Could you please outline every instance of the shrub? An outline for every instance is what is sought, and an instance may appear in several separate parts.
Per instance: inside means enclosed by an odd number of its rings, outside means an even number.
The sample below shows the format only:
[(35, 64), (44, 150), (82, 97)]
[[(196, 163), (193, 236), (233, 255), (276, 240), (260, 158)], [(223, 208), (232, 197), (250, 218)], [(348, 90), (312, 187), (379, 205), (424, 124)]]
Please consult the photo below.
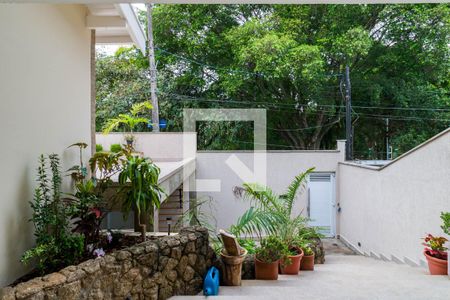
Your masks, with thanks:
[(91, 255), (89, 248), (97, 248), (100, 241), (100, 226), (103, 219), (106, 215), (106, 213), (101, 207), (102, 198), (96, 193), (94, 181), (92, 180), (88, 180), (84, 181), (81, 181), (76, 184), (76, 192), (72, 196), (69, 206), (69, 213), (74, 225), (72, 232), (78, 233), (84, 236), (84, 250), (87, 255)]
[(260, 247), (256, 248), (255, 255), (257, 259), (265, 263), (272, 263), (290, 254), (289, 253), (287, 245), (283, 243), (281, 239), (275, 236), (270, 236), (263, 239), (262, 238)]
[[(60, 163), (58, 155), (52, 154), (47, 157), (40, 155), (38, 171), (38, 186), (35, 190), (33, 201), (30, 203), (33, 210), (31, 221), (34, 223), (36, 240), (36, 247), (26, 251), (22, 257), (21, 261), (27, 265), (32, 259), (37, 261), (37, 269), (42, 274), (57, 270), (68, 265), (76, 263), (82, 257), (83, 249), (83, 236), (71, 233), (69, 229), (68, 216), (67, 208), (61, 198), (61, 185), (62, 179), (60, 171)], [(51, 179), (49, 179), (49, 169), (51, 173)]]
[(118, 153), (122, 150), (122, 146), (119, 144), (112, 144), (110, 147), (110, 151), (114, 153)]
[(103, 151), (103, 146), (100, 144), (96, 144), (96, 152), (100, 152)]

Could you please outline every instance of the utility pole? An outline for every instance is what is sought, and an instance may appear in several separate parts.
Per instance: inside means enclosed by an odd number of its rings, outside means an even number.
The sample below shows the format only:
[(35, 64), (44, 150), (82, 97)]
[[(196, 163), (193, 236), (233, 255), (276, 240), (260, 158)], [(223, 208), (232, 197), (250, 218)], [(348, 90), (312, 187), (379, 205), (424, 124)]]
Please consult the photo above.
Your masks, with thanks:
[(348, 66), (346, 66), (345, 71), (345, 89), (346, 111), (346, 141), (347, 139), (346, 148), (346, 160), (353, 160), (353, 133), (352, 118), (351, 111), (352, 113), (351, 94), (350, 71)]
[[(152, 124), (153, 132), (159, 132), (159, 108), (157, 96), (157, 79), (155, 58), (154, 49), (153, 34), (152, 17), (153, 3), (146, 3), (147, 12), (148, 34), (148, 53), (149, 57), (150, 79), (151, 97), (152, 107), (153, 105), (152, 114)], [(153, 232), (159, 232), (159, 210), (155, 205), (153, 208)], [(144, 219), (142, 223), (147, 224), (147, 218)], [(135, 225), (136, 223), (136, 212), (135, 214)]]
[(155, 57), (154, 50), (153, 35), (152, 20), (152, 16), (153, 4), (148, 2), (146, 6), (147, 8), (148, 35), (148, 54), (149, 58), (150, 78), (151, 97), (152, 107), (153, 105), (152, 114), (152, 124), (154, 132), (159, 132), (159, 108), (157, 96), (157, 79)]

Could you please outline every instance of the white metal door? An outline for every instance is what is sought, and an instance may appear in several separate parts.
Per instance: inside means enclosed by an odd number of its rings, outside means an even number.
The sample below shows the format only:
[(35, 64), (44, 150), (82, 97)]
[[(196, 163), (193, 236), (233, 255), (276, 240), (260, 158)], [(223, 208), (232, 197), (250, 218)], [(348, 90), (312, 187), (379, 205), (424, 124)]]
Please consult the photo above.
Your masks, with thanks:
[(335, 236), (335, 212), (334, 189), (334, 174), (328, 173), (313, 173), (309, 176), (308, 187), (308, 214), (311, 220), (309, 225), (313, 226), (320, 227), (320, 232), (327, 236), (331, 237)]

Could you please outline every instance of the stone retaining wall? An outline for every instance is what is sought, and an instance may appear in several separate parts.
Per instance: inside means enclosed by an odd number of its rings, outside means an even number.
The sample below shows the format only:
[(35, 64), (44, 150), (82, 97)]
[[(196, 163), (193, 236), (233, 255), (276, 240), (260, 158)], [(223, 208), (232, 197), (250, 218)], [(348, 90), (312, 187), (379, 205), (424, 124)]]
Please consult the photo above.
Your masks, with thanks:
[(181, 229), (179, 235), (162, 237), (149, 241), (109, 254), (102, 258), (92, 259), (75, 266), (70, 266), (58, 272), (35, 278), (27, 282), (21, 283), (14, 287), (6, 287), (0, 290), (0, 299), (8, 300), (23, 299), (31, 300), (50, 299), (66, 300), (81, 299), (166, 299), (174, 295), (194, 295), (202, 291), (203, 277), (215, 258), (214, 252), (209, 245), (207, 229), (200, 227), (189, 227)]

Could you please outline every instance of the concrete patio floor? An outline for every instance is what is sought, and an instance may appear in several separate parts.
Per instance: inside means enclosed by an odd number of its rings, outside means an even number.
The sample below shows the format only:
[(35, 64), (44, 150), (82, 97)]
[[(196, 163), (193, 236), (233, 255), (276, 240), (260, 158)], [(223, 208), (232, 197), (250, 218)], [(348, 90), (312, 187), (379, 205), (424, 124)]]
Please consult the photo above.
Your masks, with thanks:
[[(244, 280), (241, 287), (220, 287), (219, 297), (210, 297), (208, 298), (227, 299), (287, 299), (291, 300), (298, 299), (450, 299), (450, 279), (446, 276), (430, 276), (426, 269), (377, 260), (367, 257), (355, 255), (336, 240), (327, 240), (325, 243), (327, 256), (325, 264), (315, 266), (315, 271), (303, 271), (297, 276), (280, 275), (278, 281)], [(205, 299), (205, 296), (177, 296), (170, 299)]]

